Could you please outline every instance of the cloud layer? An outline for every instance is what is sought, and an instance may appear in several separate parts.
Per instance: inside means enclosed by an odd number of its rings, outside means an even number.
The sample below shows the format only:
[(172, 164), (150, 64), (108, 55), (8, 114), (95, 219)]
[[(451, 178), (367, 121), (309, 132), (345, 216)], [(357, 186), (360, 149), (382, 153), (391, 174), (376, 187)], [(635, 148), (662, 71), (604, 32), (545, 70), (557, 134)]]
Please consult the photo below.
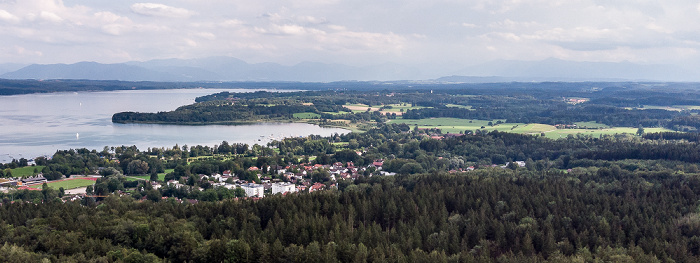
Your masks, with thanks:
[(594, 61), (684, 64), (692, 64), (700, 59), (700, 3), (696, 1), (611, 1), (588, 0), (566, 1), (537, 0), (469, 1), (443, 0), (428, 1), (402, 0), (397, 1), (329, 0), (291, 1), (287, 0), (257, 1), (214, 0), (205, 2), (188, 0), (153, 1), (24, 0), (20, 1), (0, 1), (0, 63), (70, 63), (80, 61), (95, 61), (108, 63), (165, 58), (192, 58), (214, 56), (233, 56), (252, 62), (274, 62), (289, 64), (310, 61), (356, 65), (380, 64), (390, 62), (443, 71), (493, 60), (537, 60), (552, 58), (580, 61)]

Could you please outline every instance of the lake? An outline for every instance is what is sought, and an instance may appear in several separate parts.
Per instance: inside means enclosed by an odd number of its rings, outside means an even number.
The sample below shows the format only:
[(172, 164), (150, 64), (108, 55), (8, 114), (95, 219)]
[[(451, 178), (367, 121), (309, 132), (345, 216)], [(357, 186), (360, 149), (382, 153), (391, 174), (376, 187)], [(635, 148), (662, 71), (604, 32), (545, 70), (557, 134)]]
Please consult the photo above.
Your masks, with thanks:
[(342, 134), (350, 131), (337, 128), (327, 128), (301, 123), (266, 123), (246, 125), (207, 125), (197, 126), (142, 124), (112, 124), (111, 117), (114, 113), (125, 111), (147, 112), (170, 111), (180, 106), (193, 103), (196, 97), (224, 91), (235, 92), (253, 92), (258, 90), (248, 89), (171, 89), (167, 90), (129, 90), (123, 91), (33, 94), (8, 96), (0, 96), (0, 163), (7, 163), (14, 159), (25, 158), (29, 159), (39, 156), (52, 155), (58, 150), (85, 148), (101, 151), (105, 146), (135, 145), (141, 150), (145, 150), (149, 147), (160, 147), (204, 145), (213, 146), (225, 140), (231, 143), (265, 144), (273, 138), (310, 135), (315, 134), (326, 136), (336, 133)]

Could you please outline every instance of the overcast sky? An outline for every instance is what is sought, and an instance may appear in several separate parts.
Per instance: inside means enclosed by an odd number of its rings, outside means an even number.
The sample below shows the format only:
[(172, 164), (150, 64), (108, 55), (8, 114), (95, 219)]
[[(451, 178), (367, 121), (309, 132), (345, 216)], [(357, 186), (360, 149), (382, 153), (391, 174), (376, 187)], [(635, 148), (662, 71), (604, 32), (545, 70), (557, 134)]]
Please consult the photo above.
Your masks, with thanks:
[(515, 60), (539, 60), (550, 58), (578, 61), (627, 61), (652, 64), (694, 64), (700, 57), (700, 1), (599, 0), (512, 0), (508, 1), (412, 0), (264, 0), (260, 1), (216, 0), (199, 1), (179, 0), (141, 2), (128, 0), (0, 0), (0, 63), (72, 63), (82, 61), (109, 63), (167, 58), (199, 58), (213, 56), (232, 56), (252, 63), (273, 62), (289, 65), (305, 61), (348, 64), (360, 66), (390, 62), (422, 67), (472, 65), (496, 59)]

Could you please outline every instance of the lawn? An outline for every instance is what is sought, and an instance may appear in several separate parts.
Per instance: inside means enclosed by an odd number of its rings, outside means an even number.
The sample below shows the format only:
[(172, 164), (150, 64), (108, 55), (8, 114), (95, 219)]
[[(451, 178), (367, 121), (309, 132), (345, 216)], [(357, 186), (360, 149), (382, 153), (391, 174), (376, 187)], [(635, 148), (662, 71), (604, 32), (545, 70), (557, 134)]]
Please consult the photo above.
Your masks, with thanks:
[[(89, 186), (89, 185), (93, 185), (95, 182), (94, 180), (90, 180), (86, 179), (77, 178), (75, 179), (67, 179), (59, 181), (49, 182), (46, 184), (50, 187), (54, 189), (58, 189), (62, 187), (66, 190), (71, 189)], [(32, 188), (40, 189), (42, 188), (42, 184), (37, 184), (39, 185), (29, 186)]]
[[(45, 166), (28, 166), (24, 167), (12, 169), (11, 170), (12, 176), (15, 177), (33, 176), (34, 175), (40, 173)], [(38, 172), (34, 174), (34, 172), (35, 167)]]

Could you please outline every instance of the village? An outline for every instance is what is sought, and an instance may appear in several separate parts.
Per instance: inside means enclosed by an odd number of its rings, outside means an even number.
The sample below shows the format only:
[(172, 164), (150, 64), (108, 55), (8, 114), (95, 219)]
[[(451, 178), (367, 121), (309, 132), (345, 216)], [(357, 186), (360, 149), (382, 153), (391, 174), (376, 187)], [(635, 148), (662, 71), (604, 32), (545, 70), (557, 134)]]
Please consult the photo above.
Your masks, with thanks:
[[(397, 173), (382, 171), (383, 160), (379, 159), (364, 167), (356, 167), (353, 162), (337, 162), (331, 165), (311, 164), (304, 163), (296, 165), (279, 166), (249, 167), (246, 172), (255, 174), (258, 179), (248, 181), (242, 180), (230, 170), (226, 170), (222, 173), (204, 174), (199, 174), (191, 176), (198, 179), (197, 183), (188, 182), (189, 178), (180, 178), (179, 180), (153, 181), (139, 178), (137, 186), (130, 190), (147, 188), (156, 190), (167, 188), (189, 191), (223, 188), (230, 190), (240, 189), (241, 198), (250, 198), (254, 200), (267, 196), (279, 194), (284, 195), (295, 193), (308, 193), (337, 188), (337, 179), (354, 180), (361, 176), (369, 169), (378, 175), (387, 176), (392, 176)], [(103, 193), (97, 194), (92, 185), (98, 180), (106, 178), (98, 173), (90, 175), (74, 175), (69, 178), (52, 181), (47, 180), (42, 173), (24, 178), (5, 178), (0, 181), (0, 191), (7, 193), (14, 191), (41, 191), (46, 186), (60, 189), (61, 196), (64, 201), (72, 200), (73, 201), (85, 198), (103, 198), (107, 196)], [(52, 187), (69, 181), (88, 182), (75, 184), (80, 186), (75, 188)], [(322, 180), (312, 178), (312, 173), (321, 174), (327, 176), (326, 180)], [(119, 195), (131, 195), (133, 191), (126, 190), (114, 192)], [(148, 196), (144, 195), (138, 199), (146, 200)], [(137, 177), (119, 175), (128, 179)], [(181, 198), (174, 197), (176, 201), (183, 202)], [(160, 199), (168, 199), (168, 196), (164, 196)], [(106, 169), (101, 166), (98, 170)], [(196, 202), (196, 200), (187, 200), (191, 202)]]

